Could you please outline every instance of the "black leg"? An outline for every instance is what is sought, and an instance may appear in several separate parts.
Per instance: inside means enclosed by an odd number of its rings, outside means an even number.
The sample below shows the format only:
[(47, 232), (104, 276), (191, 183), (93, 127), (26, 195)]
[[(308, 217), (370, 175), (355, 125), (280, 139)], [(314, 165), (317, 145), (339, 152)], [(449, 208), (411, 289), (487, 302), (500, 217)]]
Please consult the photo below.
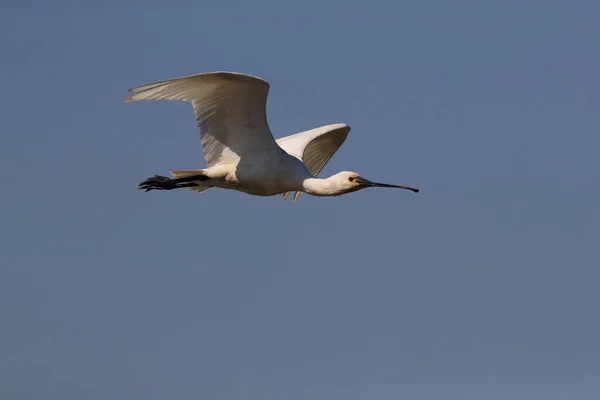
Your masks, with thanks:
[(190, 181), (203, 181), (208, 179), (208, 177), (201, 175), (195, 175), (187, 177), (181, 178), (173, 179), (163, 176), (156, 175), (149, 178), (139, 184), (138, 188), (147, 192), (151, 190), (172, 190), (174, 189), (200, 186)]

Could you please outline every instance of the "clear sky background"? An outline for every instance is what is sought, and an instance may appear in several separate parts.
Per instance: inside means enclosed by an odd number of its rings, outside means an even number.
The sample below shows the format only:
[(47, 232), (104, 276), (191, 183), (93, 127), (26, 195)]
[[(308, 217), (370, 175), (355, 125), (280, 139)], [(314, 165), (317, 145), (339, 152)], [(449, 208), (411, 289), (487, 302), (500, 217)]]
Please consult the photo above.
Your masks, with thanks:
[[(475, 399), (600, 399), (600, 112), (600, 4), (596, 1), (325, 1), (55, 2), (3, 0), (0, 9), (0, 397), (7, 400), (102, 399), (318, 400)], [(297, 203), (214, 189), (200, 195), (187, 190), (143, 193), (135, 188), (142, 179), (172, 170), (205, 167), (191, 105), (178, 102), (123, 103), (130, 86), (217, 69), (257, 74), (271, 83), (267, 117), (276, 137), (336, 122), (346, 122), (354, 128), (323, 174), (353, 169), (370, 179), (419, 187), (420, 194), (376, 188), (336, 198), (301, 197)]]

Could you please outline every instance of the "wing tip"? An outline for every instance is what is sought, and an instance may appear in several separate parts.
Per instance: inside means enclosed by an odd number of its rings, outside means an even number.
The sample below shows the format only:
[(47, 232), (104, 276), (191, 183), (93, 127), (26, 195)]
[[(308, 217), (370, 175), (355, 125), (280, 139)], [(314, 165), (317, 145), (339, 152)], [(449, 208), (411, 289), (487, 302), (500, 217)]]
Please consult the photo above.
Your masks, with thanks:
[(296, 204), (296, 202), (302, 193), (303, 192), (297, 191), (294, 196), (293, 199), (293, 204)]
[[(149, 83), (127, 89), (128, 92), (133, 94), (125, 99), (126, 103), (139, 100), (146, 100), (149, 98), (143, 97), (139, 97), (139, 95), (153, 89), (157, 89), (178, 81), (189, 79), (205, 79), (207, 83), (235, 82), (240, 83), (259, 83), (265, 85), (266, 88), (270, 88), (269, 82), (264, 79), (257, 76), (239, 72), (225, 71), (214, 71), (184, 76), (182, 77), (159, 81)], [(137, 94), (138, 98), (134, 98)]]
[(352, 129), (351, 126), (345, 123), (340, 123), (336, 125), (340, 126), (338, 128), (338, 129), (347, 131), (346, 132), (347, 135), (351, 130)]

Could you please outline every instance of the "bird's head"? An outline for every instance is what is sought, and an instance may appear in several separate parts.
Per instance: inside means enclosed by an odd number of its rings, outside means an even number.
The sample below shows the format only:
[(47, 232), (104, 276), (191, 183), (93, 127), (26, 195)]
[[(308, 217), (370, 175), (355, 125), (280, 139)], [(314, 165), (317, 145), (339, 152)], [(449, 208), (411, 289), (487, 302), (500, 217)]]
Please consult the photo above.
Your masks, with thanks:
[(349, 193), (371, 187), (382, 187), (403, 189), (412, 191), (416, 193), (420, 190), (418, 189), (406, 186), (393, 185), (389, 184), (373, 182), (364, 178), (356, 172), (347, 171), (343, 171), (331, 177), (340, 193), (340, 194)]

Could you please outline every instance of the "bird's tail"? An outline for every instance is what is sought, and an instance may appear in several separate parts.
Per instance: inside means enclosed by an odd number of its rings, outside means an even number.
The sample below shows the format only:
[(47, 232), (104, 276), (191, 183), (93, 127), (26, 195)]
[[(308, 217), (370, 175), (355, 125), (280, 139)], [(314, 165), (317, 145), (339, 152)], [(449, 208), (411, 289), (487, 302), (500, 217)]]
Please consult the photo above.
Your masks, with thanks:
[[(201, 170), (174, 170), (170, 172), (174, 179), (183, 178), (190, 176), (197, 175), (201, 175), (203, 171)], [(196, 186), (188, 188), (196, 192), (203, 192), (209, 189), (211, 187), (209, 186)], [(198, 182), (199, 185), (203, 182)]]

